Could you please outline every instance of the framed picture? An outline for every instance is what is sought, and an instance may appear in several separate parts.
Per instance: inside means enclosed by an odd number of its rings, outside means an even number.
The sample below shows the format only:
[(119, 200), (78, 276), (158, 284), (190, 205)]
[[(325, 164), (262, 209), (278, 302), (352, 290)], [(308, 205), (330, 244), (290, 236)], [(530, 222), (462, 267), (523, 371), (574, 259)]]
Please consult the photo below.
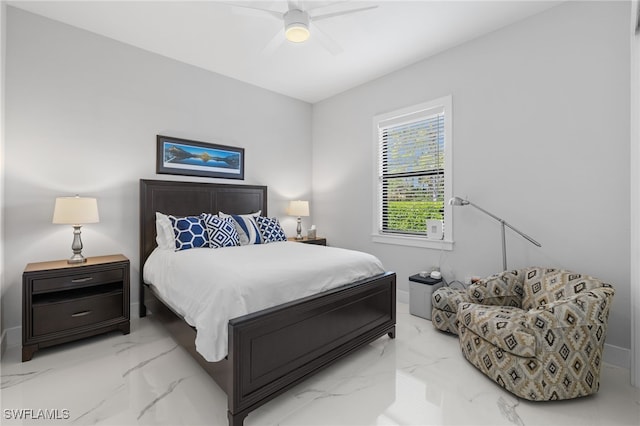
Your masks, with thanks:
[(218, 178), (239, 179), (244, 179), (244, 149), (240, 148), (157, 135), (157, 173)]

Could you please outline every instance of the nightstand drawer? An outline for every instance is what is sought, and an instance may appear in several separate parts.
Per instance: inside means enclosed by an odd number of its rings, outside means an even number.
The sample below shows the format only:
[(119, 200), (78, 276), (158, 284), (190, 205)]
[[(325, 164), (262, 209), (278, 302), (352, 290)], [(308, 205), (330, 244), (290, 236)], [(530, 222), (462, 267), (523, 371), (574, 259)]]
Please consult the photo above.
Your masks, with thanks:
[(33, 335), (36, 336), (54, 332), (62, 331), (113, 319), (124, 317), (123, 306), (123, 295), (122, 291), (114, 292), (90, 296), (82, 298), (52, 303), (46, 303), (33, 305)]
[(32, 293), (34, 294), (62, 290), (84, 286), (101, 284), (119, 281), (123, 281), (123, 268), (108, 270), (90, 273), (82, 273), (49, 278), (38, 279), (34, 279)]

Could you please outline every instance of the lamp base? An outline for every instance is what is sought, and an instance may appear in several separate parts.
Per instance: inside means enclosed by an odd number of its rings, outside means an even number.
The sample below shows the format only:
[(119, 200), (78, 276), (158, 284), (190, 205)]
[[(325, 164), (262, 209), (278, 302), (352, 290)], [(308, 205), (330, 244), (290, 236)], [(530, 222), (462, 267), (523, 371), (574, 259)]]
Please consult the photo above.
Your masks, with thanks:
[(69, 264), (77, 264), (86, 262), (86, 258), (81, 254), (83, 246), (81, 239), (81, 225), (73, 225), (74, 231), (74, 237), (72, 245), (73, 256), (66, 262)]
[(74, 254), (72, 257), (67, 260), (67, 263), (70, 264), (77, 264), (84, 263), (88, 260), (80, 254)]
[(298, 216), (297, 221), (297, 228), (296, 230), (297, 234), (295, 238), (297, 240), (302, 240), (303, 238), (302, 233), (301, 235), (302, 229), (301, 222), (301, 218), (302, 217)]

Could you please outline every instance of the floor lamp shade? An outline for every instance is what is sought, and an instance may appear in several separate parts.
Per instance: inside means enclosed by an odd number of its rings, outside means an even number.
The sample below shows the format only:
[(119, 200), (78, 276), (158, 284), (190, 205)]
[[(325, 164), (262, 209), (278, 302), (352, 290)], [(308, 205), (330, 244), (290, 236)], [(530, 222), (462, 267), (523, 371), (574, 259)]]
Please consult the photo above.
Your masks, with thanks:
[(74, 254), (68, 261), (68, 263), (82, 263), (87, 260), (82, 256), (81, 226), (84, 224), (95, 223), (99, 222), (99, 216), (96, 198), (74, 196), (76, 197), (60, 197), (56, 198), (52, 223), (57, 224), (65, 224), (72, 225), (74, 229), (74, 237), (72, 245), (72, 250)]

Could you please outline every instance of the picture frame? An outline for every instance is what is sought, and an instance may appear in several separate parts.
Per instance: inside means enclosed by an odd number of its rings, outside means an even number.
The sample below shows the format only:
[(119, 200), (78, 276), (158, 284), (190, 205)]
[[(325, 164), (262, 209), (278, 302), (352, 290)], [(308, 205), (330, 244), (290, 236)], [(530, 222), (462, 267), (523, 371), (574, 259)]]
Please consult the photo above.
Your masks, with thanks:
[(244, 148), (242, 148), (159, 135), (157, 135), (157, 161), (156, 173), (161, 174), (167, 174), (244, 180)]

